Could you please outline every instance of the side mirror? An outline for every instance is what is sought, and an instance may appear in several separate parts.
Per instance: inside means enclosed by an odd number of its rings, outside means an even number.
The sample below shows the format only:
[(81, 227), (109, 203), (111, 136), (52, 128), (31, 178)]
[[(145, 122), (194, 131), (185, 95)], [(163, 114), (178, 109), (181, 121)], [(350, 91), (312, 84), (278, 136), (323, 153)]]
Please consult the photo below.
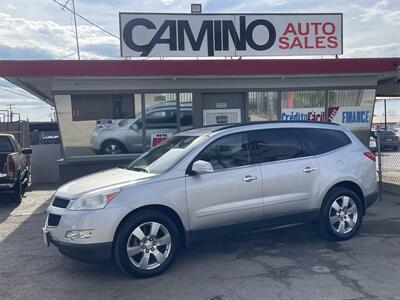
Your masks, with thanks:
[(197, 160), (199, 161), (195, 161), (192, 166), (192, 172), (199, 174), (208, 173), (213, 173), (214, 171), (212, 166), (209, 162), (201, 160)]
[(32, 154), (32, 149), (28, 148), (25, 148), (21, 149), (21, 151), (22, 153), (27, 155)]
[(133, 124), (132, 124), (130, 128), (135, 131), (138, 131), (139, 130), (139, 126), (135, 123)]

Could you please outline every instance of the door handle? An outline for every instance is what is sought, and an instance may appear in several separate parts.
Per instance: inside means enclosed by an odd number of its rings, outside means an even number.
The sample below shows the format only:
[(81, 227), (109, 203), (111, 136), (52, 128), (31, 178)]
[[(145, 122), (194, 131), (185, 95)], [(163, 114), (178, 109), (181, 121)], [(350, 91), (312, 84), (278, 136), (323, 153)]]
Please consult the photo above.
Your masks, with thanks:
[(304, 168), (303, 172), (306, 173), (311, 173), (317, 170), (317, 168), (305, 167), (307, 168)]
[(241, 180), (245, 182), (249, 182), (259, 179), (255, 176), (246, 175), (246, 176)]

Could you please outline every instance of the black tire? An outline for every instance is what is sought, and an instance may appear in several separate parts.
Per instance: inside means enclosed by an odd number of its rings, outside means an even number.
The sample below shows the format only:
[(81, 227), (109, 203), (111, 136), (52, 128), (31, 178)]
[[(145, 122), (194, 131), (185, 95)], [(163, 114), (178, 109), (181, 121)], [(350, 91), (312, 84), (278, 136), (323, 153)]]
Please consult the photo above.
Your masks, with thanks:
[[(353, 237), (357, 232), (362, 224), (363, 214), (363, 208), (361, 200), (355, 192), (349, 189), (342, 187), (336, 187), (329, 191), (325, 197), (321, 208), (319, 222), (321, 232), (327, 239), (338, 241), (347, 240)], [(337, 211), (333, 207), (335, 201), (339, 201), (335, 204), (343, 203), (341, 197), (350, 197), (349, 204), (352, 200), (355, 204), (355, 208), (357, 212), (356, 220), (354, 223), (354, 214), (349, 213), (350, 209), (340, 209), (339, 217), (333, 212)], [(333, 223), (336, 217), (338, 222), (332, 225), (330, 220), (331, 216), (333, 221)], [(349, 222), (351, 218), (354, 224), (352, 227)], [(344, 229), (341, 230), (341, 223), (344, 223)], [(346, 210), (346, 215), (340, 215), (345, 213)]]
[(13, 192), (12, 196), (12, 200), (15, 202), (20, 203), (22, 200), (23, 193), (23, 189), (21, 179), (19, 175), (16, 182), (14, 185), (12, 192)]
[[(126, 148), (120, 141), (114, 140), (108, 140), (104, 142), (103, 141), (100, 152), (102, 154), (118, 154), (127, 153), (127, 149)], [(118, 149), (115, 153), (112, 153), (110, 149), (109, 151), (109, 148), (113, 148)]]
[[(179, 241), (179, 234), (175, 225), (168, 216), (158, 211), (148, 210), (131, 215), (121, 226), (116, 234), (114, 241), (113, 254), (114, 259), (118, 267), (123, 271), (135, 277), (144, 278), (160, 275), (168, 269), (174, 260), (180, 244)], [(149, 262), (154, 261), (157, 263), (156, 257), (151, 250), (140, 250), (141, 252), (130, 258), (128, 255), (127, 245), (131, 240), (131, 235), (133, 231), (143, 224), (147, 224), (151, 222), (155, 222), (160, 224), (166, 228), (169, 233), (171, 243), (169, 249), (166, 259), (158, 266), (147, 270), (141, 268), (135, 265), (131, 260), (141, 260), (145, 254), (145, 251), (150, 252), (150, 258)], [(160, 247), (164, 246), (154, 246), (156, 250), (164, 251)], [(146, 238), (150, 238), (149, 233), (144, 231)], [(140, 243), (141, 247), (145, 247), (144, 244)], [(133, 239), (137, 239), (134, 236)]]

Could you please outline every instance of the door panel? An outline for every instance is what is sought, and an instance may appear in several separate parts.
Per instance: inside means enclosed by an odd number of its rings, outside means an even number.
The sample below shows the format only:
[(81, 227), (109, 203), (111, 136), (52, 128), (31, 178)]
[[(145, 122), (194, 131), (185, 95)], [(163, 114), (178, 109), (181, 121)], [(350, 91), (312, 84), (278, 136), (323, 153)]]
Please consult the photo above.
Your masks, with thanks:
[[(307, 210), (312, 209), (311, 205), (316, 202), (312, 201), (318, 195), (319, 181), (319, 173), (317, 161), (314, 157), (308, 157), (306, 158), (293, 159), (268, 163), (263, 164), (260, 166), (263, 178), (264, 216), (268, 217), (276, 215), (280, 215), (301, 212)], [(310, 173), (305, 172), (306, 168), (310, 168)]]
[[(186, 181), (187, 197), (189, 217), (191, 230), (197, 230), (255, 220), (262, 218), (262, 208), (263, 204), (261, 171), (258, 165), (249, 166), (229, 169), (212, 173), (197, 175), (187, 176)], [(256, 179), (249, 181), (242, 180), (247, 176), (251, 176)]]

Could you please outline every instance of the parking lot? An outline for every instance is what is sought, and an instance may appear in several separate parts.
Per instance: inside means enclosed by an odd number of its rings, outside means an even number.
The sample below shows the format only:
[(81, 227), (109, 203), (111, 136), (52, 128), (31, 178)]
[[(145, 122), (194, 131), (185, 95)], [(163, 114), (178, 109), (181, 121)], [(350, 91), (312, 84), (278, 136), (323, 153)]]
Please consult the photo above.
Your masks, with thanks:
[(312, 224), (259, 232), (251, 232), (238, 236), (228, 236), (199, 243), (179, 255), (176, 262), (167, 273), (158, 277), (143, 280), (133, 279), (121, 273), (111, 263), (98, 266), (84, 264), (62, 256), (54, 246), (46, 249), (41, 236), (41, 228), (45, 220), (45, 211), (55, 187), (51, 186), (33, 186), (18, 206), (4, 200), (0, 201), (0, 299), (96, 299), (100, 298), (137, 299), (321, 299), (357, 299), (361, 298), (400, 299), (400, 196), (393, 193), (385, 193), (382, 202), (377, 203), (369, 210), (359, 234), (348, 242), (329, 242), (321, 239)]

